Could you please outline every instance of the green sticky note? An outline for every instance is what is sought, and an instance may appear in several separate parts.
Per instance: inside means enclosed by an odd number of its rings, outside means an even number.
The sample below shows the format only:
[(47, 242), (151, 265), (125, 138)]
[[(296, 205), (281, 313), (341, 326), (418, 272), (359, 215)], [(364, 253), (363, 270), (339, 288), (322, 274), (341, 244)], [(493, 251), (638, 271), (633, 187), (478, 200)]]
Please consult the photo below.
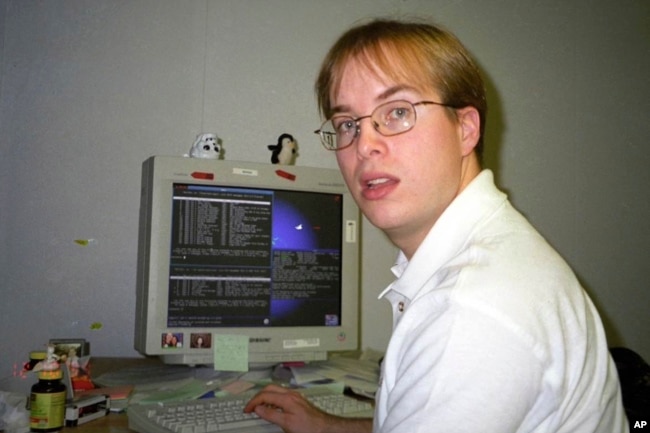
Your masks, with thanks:
[(214, 363), (214, 369), (218, 371), (239, 371), (244, 372), (248, 371), (249, 337), (244, 335), (223, 335), (215, 334), (213, 337)]

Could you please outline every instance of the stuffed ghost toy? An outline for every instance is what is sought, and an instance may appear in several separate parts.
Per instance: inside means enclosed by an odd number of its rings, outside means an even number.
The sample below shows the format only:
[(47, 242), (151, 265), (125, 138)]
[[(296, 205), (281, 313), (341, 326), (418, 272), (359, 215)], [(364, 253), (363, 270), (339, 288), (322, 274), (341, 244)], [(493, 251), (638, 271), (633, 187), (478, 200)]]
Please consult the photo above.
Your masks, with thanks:
[(213, 133), (203, 133), (198, 135), (190, 150), (189, 156), (194, 158), (215, 159), (219, 159), (221, 153), (221, 149), (217, 135)]

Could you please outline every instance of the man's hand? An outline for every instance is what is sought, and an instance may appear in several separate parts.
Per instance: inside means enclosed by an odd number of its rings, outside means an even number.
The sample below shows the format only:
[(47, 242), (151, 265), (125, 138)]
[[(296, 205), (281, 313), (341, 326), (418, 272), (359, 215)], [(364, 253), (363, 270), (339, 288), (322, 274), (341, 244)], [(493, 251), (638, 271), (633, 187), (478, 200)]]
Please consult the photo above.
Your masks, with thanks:
[(329, 433), (358, 432), (370, 432), (372, 428), (372, 421), (368, 419), (361, 420), (357, 419), (348, 419), (328, 414), (315, 407), (302, 396), (299, 392), (276, 385), (268, 385), (250, 400), (244, 409), (246, 413), (254, 412), (260, 417), (279, 426), (287, 433)]

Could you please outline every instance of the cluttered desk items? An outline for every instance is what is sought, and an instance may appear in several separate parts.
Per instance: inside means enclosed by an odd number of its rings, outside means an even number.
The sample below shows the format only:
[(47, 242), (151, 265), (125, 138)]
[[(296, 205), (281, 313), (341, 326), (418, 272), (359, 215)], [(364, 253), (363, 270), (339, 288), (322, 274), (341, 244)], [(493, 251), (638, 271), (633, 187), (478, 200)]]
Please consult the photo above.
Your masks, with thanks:
[[(261, 421), (242, 417), (243, 404), (262, 387), (272, 382), (302, 389), (315, 404), (330, 412), (346, 416), (372, 416), (373, 408), (372, 399), (377, 388), (379, 366), (373, 355), (335, 356), (331, 360), (308, 363), (282, 363), (272, 367), (244, 372), (215, 371), (212, 366), (194, 367), (164, 364), (154, 358), (94, 358), (85, 371), (93, 387), (76, 391), (73, 386), (73, 395), (65, 400), (63, 415), (55, 419), (40, 420), (42, 428), (61, 428), (80, 433), (102, 431), (109, 427), (117, 432), (130, 431), (167, 433), (174, 431), (198, 431), (216, 429), (233, 432), (274, 431), (272, 427)], [(189, 427), (170, 415), (168, 411), (210, 407), (212, 411), (226, 402), (238, 416), (207, 425), (207, 421), (197, 427)], [(21, 398), (6, 405), (19, 411), (19, 420), (10, 426), (3, 422), (6, 433), (23, 433), (40, 427), (30, 427), (30, 413), (24, 409), (30, 393), (29, 389), (12, 394)], [(61, 382), (71, 384), (69, 369), (63, 361), (59, 365), (63, 372)], [(26, 370), (23, 382), (31, 383), (35, 381), (37, 372)], [(4, 391), (4, 382), (0, 382), (0, 390)], [(202, 422), (198, 414), (193, 421)], [(185, 430), (180, 429), (180, 425), (187, 426)], [(59, 427), (52, 427), (54, 421)]]

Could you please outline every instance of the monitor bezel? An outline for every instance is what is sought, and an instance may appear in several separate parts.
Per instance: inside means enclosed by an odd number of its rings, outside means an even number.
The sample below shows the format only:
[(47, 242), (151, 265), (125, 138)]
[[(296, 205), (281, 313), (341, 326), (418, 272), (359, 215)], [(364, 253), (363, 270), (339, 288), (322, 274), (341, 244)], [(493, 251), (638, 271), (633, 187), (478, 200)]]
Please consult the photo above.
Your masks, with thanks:
[[(357, 350), (359, 345), (360, 327), (360, 282), (360, 213), (338, 170), (334, 169), (178, 157), (154, 156), (143, 162), (136, 295), (135, 348), (143, 355), (160, 357), (165, 363), (196, 365), (212, 364), (216, 347), (204, 349), (190, 348), (189, 333), (204, 333), (228, 335), (246, 335), (249, 339), (249, 362), (251, 366), (293, 361), (305, 362), (326, 359), (330, 352)], [(340, 194), (343, 200), (342, 221), (341, 322), (339, 326), (271, 327), (170, 328), (166, 327), (171, 229), (172, 190), (174, 183), (182, 183), (316, 192)], [(182, 347), (166, 348), (161, 346), (161, 335), (166, 332), (188, 334), (187, 342)]]

